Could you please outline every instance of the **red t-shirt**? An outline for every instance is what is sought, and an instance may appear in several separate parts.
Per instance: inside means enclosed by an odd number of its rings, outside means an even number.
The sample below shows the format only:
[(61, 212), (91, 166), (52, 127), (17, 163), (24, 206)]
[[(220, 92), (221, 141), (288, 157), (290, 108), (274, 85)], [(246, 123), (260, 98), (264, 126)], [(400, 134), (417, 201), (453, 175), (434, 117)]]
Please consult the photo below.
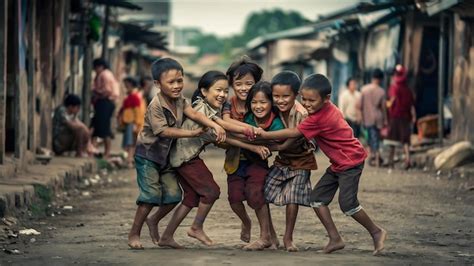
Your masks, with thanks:
[(354, 167), (364, 162), (367, 156), (366, 152), (359, 140), (354, 137), (352, 129), (347, 123), (344, 118), (341, 111), (332, 103), (328, 102), (317, 112), (308, 116), (297, 128), (308, 140), (315, 139), (319, 147), (329, 159), (331, 163), (331, 170), (335, 172), (341, 172)]
[(411, 108), (414, 104), (414, 98), (412, 93), (410, 89), (409, 89), (404, 81), (402, 81), (393, 83), (389, 89), (389, 98), (396, 98), (389, 110), (389, 114), (391, 118), (398, 118), (411, 119)]

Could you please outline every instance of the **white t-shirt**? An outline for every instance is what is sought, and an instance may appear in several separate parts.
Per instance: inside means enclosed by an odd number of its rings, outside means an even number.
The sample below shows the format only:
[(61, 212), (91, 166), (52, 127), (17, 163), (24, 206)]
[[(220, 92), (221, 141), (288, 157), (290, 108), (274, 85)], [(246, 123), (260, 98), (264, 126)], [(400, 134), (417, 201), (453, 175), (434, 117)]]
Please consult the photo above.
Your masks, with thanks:
[(357, 91), (352, 92), (347, 89), (343, 90), (339, 97), (338, 105), (339, 109), (343, 112), (344, 118), (354, 121), (360, 121), (361, 119), (360, 111), (359, 109), (359, 105), (361, 94), (360, 92), (356, 90)]

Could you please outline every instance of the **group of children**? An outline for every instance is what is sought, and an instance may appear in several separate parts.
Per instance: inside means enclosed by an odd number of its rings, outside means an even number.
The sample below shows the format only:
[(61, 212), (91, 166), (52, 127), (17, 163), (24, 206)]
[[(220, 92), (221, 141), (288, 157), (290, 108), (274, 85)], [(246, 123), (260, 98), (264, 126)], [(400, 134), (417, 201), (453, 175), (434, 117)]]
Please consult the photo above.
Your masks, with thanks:
[[(378, 253), (385, 247), (386, 231), (372, 222), (360, 205), (357, 198), (358, 184), (367, 155), (340, 112), (330, 101), (331, 85), (328, 79), (322, 75), (314, 74), (306, 78), (302, 84), (300, 78), (292, 71), (284, 71), (276, 75), (271, 82), (261, 81), (263, 70), (255, 63), (246, 58), (233, 63), (225, 74), (218, 71), (209, 71), (203, 75), (190, 102), (182, 96), (183, 84), (183, 68), (176, 60), (163, 58), (153, 62), (152, 73), (155, 85), (160, 90), (148, 106), (143, 127), (138, 135), (135, 156), (139, 194), (134, 222), (128, 237), (128, 245), (133, 249), (141, 249), (140, 232), (144, 222), (148, 225), (153, 242), (161, 247), (184, 248), (173, 239), (174, 232), (193, 207), (197, 207), (196, 215), (187, 235), (211, 246), (214, 242), (204, 233), (203, 224), (214, 203), (220, 197), (220, 189), (206, 165), (199, 155), (207, 144), (212, 143), (227, 150), (224, 168), (227, 174), (228, 198), (231, 208), (242, 222), (240, 238), (246, 243), (244, 250), (276, 249), (280, 245), (272, 222), (269, 203), (286, 207), (286, 223), (283, 244), (287, 251), (298, 251), (293, 241), (293, 233), (299, 206), (312, 206), (328, 233), (329, 242), (323, 251), (329, 253), (344, 248), (344, 243), (331, 217), (328, 206), (339, 187), (339, 204), (344, 213), (351, 216), (368, 230), (374, 241), (374, 254)], [(311, 188), (310, 178), (311, 170), (318, 169), (313, 151), (316, 143), (330, 160), (331, 165), (315, 187)], [(244, 200), (255, 212), (260, 226), (260, 237), (251, 244), (251, 221), (244, 205)], [(161, 219), (174, 209), (180, 202), (162, 235), (158, 234), (158, 225)], [(278, 152), (273, 165), (269, 168), (267, 159), (273, 150)], [(233, 88), (234, 96), (228, 99), (229, 87)], [(157, 212), (151, 213), (153, 206), (158, 206)], [(295, 99), (301, 94), (301, 104)]]

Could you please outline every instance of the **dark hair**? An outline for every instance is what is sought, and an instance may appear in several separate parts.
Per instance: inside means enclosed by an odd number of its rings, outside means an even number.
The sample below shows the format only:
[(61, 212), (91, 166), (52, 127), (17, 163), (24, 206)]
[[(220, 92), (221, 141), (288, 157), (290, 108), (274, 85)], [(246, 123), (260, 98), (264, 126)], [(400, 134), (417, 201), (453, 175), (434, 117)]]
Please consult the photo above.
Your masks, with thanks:
[(251, 87), (250, 92), (249, 90), (245, 105), (249, 114), (251, 111), (251, 103), (253, 99), (258, 92), (262, 92), (269, 100), (272, 108), (271, 107), (271, 112), (276, 112), (275, 108), (273, 104), (273, 99), (272, 94), (271, 83), (270, 83), (266, 81), (259, 81)]
[(107, 69), (109, 68), (109, 64), (108, 63), (105, 59), (101, 58), (96, 58), (95, 60), (94, 58), (92, 65), (93, 63), (93, 68), (97, 67), (102, 66)]
[(305, 89), (309, 89), (316, 90), (319, 94), (321, 98), (324, 98), (332, 92), (332, 86), (330, 82), (327, 78), (327, 77), (321, 74), (313, 74), (309, 76), (303, 81), (302, 88)]
[(169, 58), (162, 58), (153, 62), (151, 67), (151, 71), (153, 79), (159, 81), (162, 74), (170, 70), (175, 70), (179, 71), (183, 73), (183, 68), (180, 63), (173, 59)]
[(349, 87), (349, 85), (351, 81), (356, 81), (358, 80), (354, 77), (349, 77), (346, 82), (346, 87)]
[(63, 103), (65, 107), (74, 106), (80, 106), (81, 104), (81, 100), (78, 95), (72, 94), (68, 94), (64, 99)]
[(297, 95), (300, 88), (301, 83), (301, 79), (299, 77), (295, 72), (286, 70), (281, 72), (274, 76), (271, 82), (272, 89), (274, 85), (289, 85), (294, 94)]
[(381, 69), (377, 68), (373, 70), (372, 74), (372, 78), (382, 80), (384, 77), (384, 73)]
[(192, 96), (192, 102), (195, 102), (198, 98), (199, 97), (204, 98), (202, 94), (201, 89), (203, 89), (207, 90), (211, 87), (219, 80), (227, 80), (227, 76), (222, 72), (218, 71), (207, 71), (201, 78), (198, 83), (198, 86), (194, 92)]
[(145, 76), (141, 78), (140, 81), (140, 85), (142, 88), (145, 84), (145, 81), (153, 81), (152, 77), (150, 76)]
[(130, 76), (129, 76), (123, 79), (124, 84), (126, 82), (130, 83), (133, 87), (137, 87), (138, 85), (138, 83), (136, 79)]
[(250, 73), (253, 77), (255, 81), (256, 82), (260, 81), (261, 78), (263, 73), (263, 69), (256, 63), (252, 61), (249, 57), (245, 56), (240, 59), (240, 60), (233, 62), (229, 68), (228, 69), (226, 73), (230, 86), (234, 82), (232, 81), (237, 80)]

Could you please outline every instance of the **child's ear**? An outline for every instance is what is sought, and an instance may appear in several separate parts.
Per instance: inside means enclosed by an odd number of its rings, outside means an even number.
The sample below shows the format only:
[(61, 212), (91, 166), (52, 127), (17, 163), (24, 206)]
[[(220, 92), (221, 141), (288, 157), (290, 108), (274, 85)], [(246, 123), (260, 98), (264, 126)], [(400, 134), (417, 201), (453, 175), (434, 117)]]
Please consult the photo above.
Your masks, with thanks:
[(206, 89), (202, 88), (200, 88), (201, 93), (205, 98), (206, 96), (208, 91)]
[(155, 86), (159, 89), (161, 89), (160, 82), (158, 80), (154, 80), (153, 82)]
[(328, 94), (328, 96), (327, 94), (324, 100), (324, 102), (326, 102), (330, 101), (331, 95), (332, 94)]

